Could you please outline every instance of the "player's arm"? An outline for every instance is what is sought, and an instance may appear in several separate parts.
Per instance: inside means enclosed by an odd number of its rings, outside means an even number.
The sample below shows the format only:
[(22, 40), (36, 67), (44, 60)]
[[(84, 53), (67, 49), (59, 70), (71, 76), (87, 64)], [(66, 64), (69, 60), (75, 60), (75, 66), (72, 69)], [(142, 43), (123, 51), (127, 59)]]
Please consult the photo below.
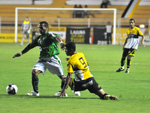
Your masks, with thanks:
[(18, 57), (19, 57), (27, 52), (31, 49), (38, 45), (37, 42), (37, 37), (33, 42), (28, 44), (22, 51), (23, 52), (17, 53), (13, 56), (13, 58)]
[(143, 37), (142, 38), (141, 44), (145, 47), (144, 41), (145, 37), (144, 35), (138, 27), (137, 31), (138, 29), (138, 34)]
[(142, 40), (141, 43), (145, 48), (144, 39), (145, 41), (145, 36), (144, 35), (140, 35), (142, 36)]
[(59, 35), (56, 34), (56, 39), (59, 43), (61, 47), (61, 49), (64, 49), (65, 46), (62, 40)]
[(30, 45), (32, 44), (28, 44), (22, 51), (23, 52), (17, 53), (13, 56), (13, 58), (18, 57), (19, 57), (30, 50), (31, 49), (34, 47)]
[(66, 93), (66, 91), (71, 80), (72, 73), (68, 73), (67, 75), (65, 84), (61, 92), (60, 97), (64, 97)]

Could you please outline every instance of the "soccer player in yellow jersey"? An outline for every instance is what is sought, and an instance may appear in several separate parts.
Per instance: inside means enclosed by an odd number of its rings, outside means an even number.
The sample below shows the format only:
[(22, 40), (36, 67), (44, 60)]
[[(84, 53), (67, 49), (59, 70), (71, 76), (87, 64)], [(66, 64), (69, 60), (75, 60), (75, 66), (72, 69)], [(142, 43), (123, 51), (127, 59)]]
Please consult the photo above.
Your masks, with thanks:
[[(118, 100), (118, 98), (114, 96), (108, 95), (95, 80), (92, 74), (90, 73), (88, 64), (86, 58), (85, 58), (83, 53), (76, 53), (76, 48), (75, 43), (71, 42), (65, 45), (66, 48), (65, 51), (67, 55), (68, 56), (72, 56), (68, 59), (67, 66), (67, 77), (66, 82), (62, 90), (60, 95), (61, 97), (65, 96), (68, 85), (71, 86), (72, 90), (77, 91), (82, 91), (87, 89), (92, 93), (96, 94), (97, 95), (102, 99), (104, 99), (109, 100), (107, 99), (114, 100)], [(71, 79), (71, 75), (74, 73), (75, 75), (75, 79)]]
[(127, 37), (123, 47), (123, 52), (121, 62), (121, 66), (116, 72), (124, 71), (124, 67), (126, 56), (127, 58), (127, 68), (125, 72), (125, 73), (129, 73), (129, 70), (131, 62), (131, 57), (134, 57), (135, 55), (135, 53), (138, 47), (139, 43), (139, 36), (142, 36), (142, 42), (141, 42), (145, 48), (144, 41), (145, 38), (143, 34), (138, 27), (135, 26), (135, 21), (134, 19), (130, 19), (129, 23), (130, 25), (130, 27), (127, 31)]
[(22, 31), (23, 35), (22, 40), (20, 45), (23, 46), (24, 41), (25, 37), (26, 36), (28, 40), (28, 43), (30, 43), (30, 33), (32, 26), (30, 20), (29, 22), (29, 17), (26, 17), (24, 21), (23, 22), (22, 27)]

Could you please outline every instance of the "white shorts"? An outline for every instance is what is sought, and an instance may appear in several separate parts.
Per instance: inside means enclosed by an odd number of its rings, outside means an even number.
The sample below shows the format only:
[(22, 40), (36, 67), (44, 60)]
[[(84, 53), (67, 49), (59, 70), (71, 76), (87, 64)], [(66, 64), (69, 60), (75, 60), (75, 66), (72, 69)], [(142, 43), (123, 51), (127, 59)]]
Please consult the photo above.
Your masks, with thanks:
[(61, 62), (61, 61), (57, 55), (47, 58), (39, 58), (39, 59), (34, 66), (34, 67), (32, 68), (40, 71), (44, 74), (47, 68), (49, 71), (50, 72), (53, 74), (58, 74), (56, 75), (60, 76), (64, 75), (63, 68)]

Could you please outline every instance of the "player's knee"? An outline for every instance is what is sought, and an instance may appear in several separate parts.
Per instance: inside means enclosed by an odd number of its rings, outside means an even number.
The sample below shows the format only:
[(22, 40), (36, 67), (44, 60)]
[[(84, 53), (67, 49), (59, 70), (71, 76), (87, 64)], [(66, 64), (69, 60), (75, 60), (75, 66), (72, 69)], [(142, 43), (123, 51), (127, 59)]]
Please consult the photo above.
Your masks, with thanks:
[(38, 70), (33, 69), (32, 72), (32, 76), (39, 76), (37, 75), (41, 72)]

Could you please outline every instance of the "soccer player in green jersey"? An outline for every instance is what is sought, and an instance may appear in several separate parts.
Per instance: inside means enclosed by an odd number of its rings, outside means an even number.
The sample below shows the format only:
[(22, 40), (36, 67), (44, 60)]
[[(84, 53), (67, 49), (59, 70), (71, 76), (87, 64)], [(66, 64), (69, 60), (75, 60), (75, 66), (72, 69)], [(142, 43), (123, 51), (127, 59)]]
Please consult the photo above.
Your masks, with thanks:
[(59, 36), (59, 35), (52, 33), (48, 33), (48, 23), (45, 21), (43, 21), (39, 23), (39, 28), (41, 35), (37, 36), (33, 42), (28, 44), (23, 50), (22, 52), (18, 53), (16, 53), (13, 57), (13, 58), (22, 56), (24, 54), (34, 47), (39, 46), (40, 48), (40, 56), (38, 60), (34, 66), (32, 72), (32, 80), (33, 92), (32, 90), (29, 94), (28, 92), (27, 95), (35, 96), (39, 96), (38, 85), (39, 81), (38, 76), (41, 72), (42, 73), (44, 74), (47, 68), (52, 74), (57, 74), (60, 79), (62, 79), (62, 82), (61, 87), (62, 87), (64, 83), (64, 79), (67, 77), (64, 74), (62, 66), (61, 61), (57, 55), (60, 53), (57, 43), (59, 42), (62, 50), (64, 47), (64, 45), (62, 41)]
[(135, 21), (134, 19), (130, 19), (129, 21), (130, 27), (127, 31), (127, 37), (125, 42), (123, 46), (123, 52), (121, 62), (121, 67), (117, 70), (115, 71), (118, 72), (124, 71), (124, 67), (126, 56), (127, 58), (127, 68), (125, 72), (125, 73), (129, 73), (129, 70), (131, 62), (131, 57), (134, 57), (135, 55), (136, 50), (138, 49), (139, 41), (139, 36), (142, 36), (142, 42), (141, 42), (144, 47), (145, 47), (144, 42), (145, 37), (144, 36), (140, 29), (139, 28), (135, 26)]

